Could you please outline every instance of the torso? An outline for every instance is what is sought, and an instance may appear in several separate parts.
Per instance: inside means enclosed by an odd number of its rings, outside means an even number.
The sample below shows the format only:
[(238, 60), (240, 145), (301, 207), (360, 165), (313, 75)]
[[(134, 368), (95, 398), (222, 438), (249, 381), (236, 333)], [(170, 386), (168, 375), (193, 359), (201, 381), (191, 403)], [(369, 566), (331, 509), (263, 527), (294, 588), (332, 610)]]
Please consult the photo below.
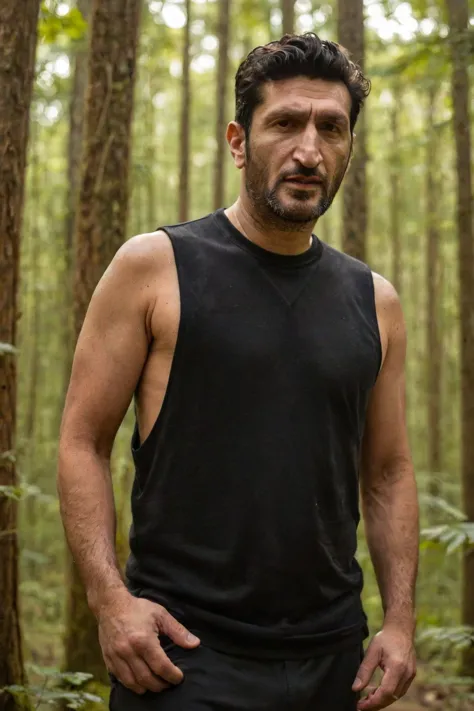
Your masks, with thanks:
[[(136, 403), (138, 426), (142, 444), (150, 433), (162, 407), (169, 379), (178, 333), (180, 318), (180, 301), (178, 277), (172, 246), (167, 235), (161, 231), (153, 234), (153, 241), (160, 245), (154, 276), (149, 285), (149, 299), (150, 305), (147, 320), (147, 327), (150, 343), (149, 354), (143, 369), (141, 378), (136, 391)], [(387, 283), (380, 275), (373, 273), (378, 323), (382, 348), (382, 364), (387, 350), (389, 325), (384, 300)]]

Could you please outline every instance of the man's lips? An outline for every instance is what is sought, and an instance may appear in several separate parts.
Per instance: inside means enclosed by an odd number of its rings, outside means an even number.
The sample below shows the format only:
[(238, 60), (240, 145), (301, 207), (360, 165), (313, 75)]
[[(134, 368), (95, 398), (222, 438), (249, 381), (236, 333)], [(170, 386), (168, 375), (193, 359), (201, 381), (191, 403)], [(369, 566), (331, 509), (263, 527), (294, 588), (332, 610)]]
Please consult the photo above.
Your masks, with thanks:
[(317, 177), (292, 176), (285, 179), (286, 182), (290, 182), (298, 184), (312, 185), (322, 184), (322, 179)]

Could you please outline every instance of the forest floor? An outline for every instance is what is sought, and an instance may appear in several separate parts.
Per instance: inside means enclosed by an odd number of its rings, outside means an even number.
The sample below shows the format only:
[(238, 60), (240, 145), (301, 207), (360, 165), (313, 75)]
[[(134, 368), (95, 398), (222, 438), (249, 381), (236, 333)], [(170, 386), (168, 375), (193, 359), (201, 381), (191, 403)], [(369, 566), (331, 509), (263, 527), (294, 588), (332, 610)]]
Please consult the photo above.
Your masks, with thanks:
[(474, 711), (474, 702), (471, 700), (466, 700), (462, 698), (459, 692), (459, 687), (456, 688), (447, 686), (443, 686), (433, 681), (429, 682), (415, 681), (406, 696), (401, 700), (389, 707), (396, 711)]
[[(434, 667), (427, 663), (419, 661), (417, 675), (407, 694), (404, 698), (389, 707), (395, 711), (474, 711), (474, 698), (467, 699), (467, 693), (461, 694), (467, 688), (453, 683), (453, 678), (447, 669), (443, 672), (438, 668)], [(377, 671), (372, 683), (379, 685), (381, 678)], [(442, 683), (443, 678), (446, 679), (446, 683)]]

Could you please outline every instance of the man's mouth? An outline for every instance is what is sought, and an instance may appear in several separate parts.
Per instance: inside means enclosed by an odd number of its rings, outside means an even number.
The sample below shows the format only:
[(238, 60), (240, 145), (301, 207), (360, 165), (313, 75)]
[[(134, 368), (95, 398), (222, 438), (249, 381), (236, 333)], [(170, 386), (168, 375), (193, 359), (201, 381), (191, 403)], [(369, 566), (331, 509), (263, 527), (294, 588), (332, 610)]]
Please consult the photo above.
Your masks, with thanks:
[(322, 183), (321, 178), (317, 177), (309, 177), (301, 176), (295, 175), (297, 176), (291, 176), (285, 179), (286, 182), (290, 182), (294, 184), (303, 185), (318, 185)]

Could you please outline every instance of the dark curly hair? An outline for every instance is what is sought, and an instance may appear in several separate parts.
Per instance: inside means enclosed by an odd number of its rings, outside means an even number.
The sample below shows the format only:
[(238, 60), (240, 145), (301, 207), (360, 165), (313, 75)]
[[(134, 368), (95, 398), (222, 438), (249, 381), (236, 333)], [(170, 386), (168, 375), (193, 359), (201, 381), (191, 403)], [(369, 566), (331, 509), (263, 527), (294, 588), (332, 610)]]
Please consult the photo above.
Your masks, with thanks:
[(352, 100), (350, 119), (351, 132), (353, 131), (363, 104), (371, 89), (370, 81), (364, 76), (360, 67), (350, 60), (347, 50), (337, 43), (321, 40), (315, 33), (306, 33), (302, 35), (284, 35), (281, 39), (253, 49), (240, 65), (235, 78), (236, 120), (244, 129), (248, 139), (254, 110), (264, 99), (261, 88), (264, 83), (303, 75), (312, 78), (318, 78), (333, 81), (342, 81), (348, 89)]

